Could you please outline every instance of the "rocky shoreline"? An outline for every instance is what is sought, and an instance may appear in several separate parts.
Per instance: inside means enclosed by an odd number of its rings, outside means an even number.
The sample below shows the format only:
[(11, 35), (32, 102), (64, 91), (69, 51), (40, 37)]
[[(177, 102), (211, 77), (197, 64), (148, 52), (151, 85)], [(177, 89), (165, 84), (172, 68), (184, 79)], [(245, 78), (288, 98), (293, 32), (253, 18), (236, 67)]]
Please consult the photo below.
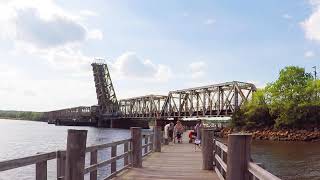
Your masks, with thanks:
[(311, 130), (301, 130), (296, 129), (284, 130), (278, 130), (270, 128), (261, 129), (243, 130), (237, 130), (230, 128), (224, 128), (217, 135), (222, 138), (227, 138), (230, 133), (242, 132), (247, 133), (252, 133), (252, 135), (253, 139), (258, 140), (262, 140), (283, 141), (320, 141), (320, 131), (318, 128), (314, 128)]

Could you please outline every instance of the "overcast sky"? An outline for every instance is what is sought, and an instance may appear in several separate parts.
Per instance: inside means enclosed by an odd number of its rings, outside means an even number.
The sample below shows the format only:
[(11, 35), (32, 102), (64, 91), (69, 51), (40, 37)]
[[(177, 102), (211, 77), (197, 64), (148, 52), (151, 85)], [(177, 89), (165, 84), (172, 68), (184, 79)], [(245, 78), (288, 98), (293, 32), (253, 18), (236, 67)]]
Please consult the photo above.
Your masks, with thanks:
[(94, 0), (88, 1), (66, 0), (0, 0), (0, 109), (7, 109), (45, 111), (83, 105), (93, 105), (97, 103), (90, 63), (96, 58), (104, 58), (108, 64), (118, 99), (149, 94), (167, 94), (169, 90), (174, 90), (235, 80), (251, 82), (262, 88), (267, 82), (274, 81), (280, 69), (288, 65), (297, 65), (305, 67), (307, 71), (312, 71), (312, 66), (316, 65), (320, 66), (319, 60), (320, 50), (320, 1), (294, 0), (243, 0), (239, 1), (229, 0), (202, 1), (168, 0), (157, 1), (149, 0)]

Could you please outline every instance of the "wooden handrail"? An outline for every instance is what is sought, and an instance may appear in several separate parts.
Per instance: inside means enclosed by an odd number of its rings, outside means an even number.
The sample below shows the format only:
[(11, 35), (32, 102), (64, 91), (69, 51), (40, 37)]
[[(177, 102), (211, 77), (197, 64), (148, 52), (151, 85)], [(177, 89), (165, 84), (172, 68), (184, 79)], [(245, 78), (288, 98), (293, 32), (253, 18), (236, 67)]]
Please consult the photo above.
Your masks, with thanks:
[(145, 149), (143, 148), (148, 147), (152, 145), (153, 145), (153, 143), (149, 143), (144, 145), (143, 144), (142, 149)]
[(215, 158), (219, 164), (226, 173), (227, 169), (227, 165), (216, 153)]
[(107, 165), (113, 163), (111, 162), (115, 162), (115, 161), (123, 158), (129, 155), (129, 152), (132, 152), (130, 151), (127, 152), (122, 154), (114, 157), (112, 158), (101, 162), (93, 165), (88, 166), (90, 167), (85, 168), (84, 173), (86, 174), (93, 171), (98, 169), (99, 168)]
[(224, 180), (225, 179), (217, 167), (215, 167), (215, 171), (217, 175), (220, 180)]
[(130, 142), (131, 140), (131, 138), (127, 139), (122, 140), (109, 143), (96, 145), (92, 146), (86, 148), (86, 152), (89, 153), (87, 152), (91, 152), (95, 150), (100, 150), (108, 148), (114, 146), (126, 143), (126, 142)]
[[(222, 171), (227, 172), (228, 167), (226, 163), (223, 161), (223, 157), (219, 157), (221, 156), (217, 154), (217, 149), (220, 149), (221, 155), (223, 151), (224, 152), (227, 154), (228, 154), (228, 147), (224, 144), (223, 143), (218, 141), (219, 140), (215, 140), (215, 148), (213, 149), (216, 149), (214, 158), (216, 163), (215, 171), (218, 176), (220, 180), (224, 180), (225, 178)], [(277, 177), (253, 162), (248, 162), (248, 167), (247, 171), (252, 174), (252, 176), (259, 179), (260, 180), (279, 180), (281, 179)], [(223, 169), (221, 169), (217, 167), (221, 167)]]
[(111, 179), (121, 172), (127, 169), (132, 165), (130, 164), (129, 164), (125, 166), (111, 174), (107, 177), (103, 180), (107, 180)]
[(51, 152), (47, 153), (44, 153), (31, 156), (27, 157), (10, 160), (5, 161), (1, 162), (0, 163), (0, 172), (3, 171), (4, 171), (17, 168), (26, 166), (34, 164), (45, 161), (51, 160), (56, 158), (56, 152)]
[(216, 140), (215, 143), (216, 141), (216, 146), (217, 146), (222, 150), (227, 153), (228, 151), (228, 149), (226, 145)]
[[(90, 179), (96, 179), (97, 173), (98, 168), (111, 164), (113, 165), (113, 169), (110, 175), (103, 179), (110, 179), (122, 171), (128, 168), (133, 166), (132, 156), (134, 148), (132, 147), (133, 139), (131, 138), (122, 140), (108, 143), (104, 144), (100, 144), (91, 146), (85, 148), (85, 153), (90, 153), (90, 165), (82, 170), (84, 174), (90, 173)], [(26, 166), (34, 164), (36, 165), (36, 179), (40, 179), (47, 180), (47, 161), (50, 160), (57, 159), (57, 179), (65, 179), (66, 175), (65, 168), (66, 170), (66, 154), (67, 154), (65, 150), (58, 150), (58, 151), (46, 153), (37, 154), (32, 156), (9, 160), (0, 162), (0, 172), (8, 170)], [(144, 138), (144, 146), (140, 145), (138, 152), (143, 152), (143, 158), (153, 152), (154, 141), (153, 137), (155, 136), (154, 133), (149, 133), (141, 136), (139, 135), (140, 138), (136, 138), (142, 141)], [(108, 148), (112, 148), (113, 152), (110, 159), (99, 162), (97, 158), (98, 151)], [(118, 170), (115, 163), (118, 159), (124, 159), (124, 166)], [(123, 154), (117, 156), (117, 146), (123, 144)], [(131, 160), (129, 163), (129, 158)], [(145, 149), (145, 151), (141, 150)]]
[(279, 180), (281, 179), (277, 177), (264, 169), (256, 164), (257, 163), (249, 162), (248, 167), (248, 171), (254, 176), (260, 180)]

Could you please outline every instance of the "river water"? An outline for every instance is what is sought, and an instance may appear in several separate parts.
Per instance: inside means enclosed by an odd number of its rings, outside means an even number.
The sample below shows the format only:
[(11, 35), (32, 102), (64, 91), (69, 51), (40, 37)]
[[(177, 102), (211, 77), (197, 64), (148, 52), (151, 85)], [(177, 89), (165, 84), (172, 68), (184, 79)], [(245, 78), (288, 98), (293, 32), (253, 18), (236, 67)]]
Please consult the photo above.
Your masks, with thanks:
[[(72, 127), (48, 125), (47, 123), (26, 121), (0, 120), (0, 161), (23, 157), (33, 155), (38, 152), (49, 152), (64, 149), (66, 148), (67, 129), (84, 129), (88, 130), (87, 146), (125, 139), (130, 136), (129, 130), (87, 127)], [(252, 146), (252, 157), (255, 161), (263, 164), (269, 171), (283, 179), (302, 180), (307, 179), (316, 180), (320, 179), (320, 143), (302, 142), (284, 142), (262, 141), (253, 141)], [(34, 174), (35, 170), (34, 165), (3, 172), (0, 172), (0, 180), (25, 180), (34, 179)], [(48, 179), (55, 179), (55, 160), (48, 162)], [(110, 150), (106, 150), (106, 152), (99, 152), (98, 156), (100, 160), (109, 158)], [(99, 169), (99, 176), (102, 177), (109, 173), (110, 167)], [(118, 160), (117, 165), (122, 167), (122, 162)], [(121, 145), (117, 151), (121, 153)]]

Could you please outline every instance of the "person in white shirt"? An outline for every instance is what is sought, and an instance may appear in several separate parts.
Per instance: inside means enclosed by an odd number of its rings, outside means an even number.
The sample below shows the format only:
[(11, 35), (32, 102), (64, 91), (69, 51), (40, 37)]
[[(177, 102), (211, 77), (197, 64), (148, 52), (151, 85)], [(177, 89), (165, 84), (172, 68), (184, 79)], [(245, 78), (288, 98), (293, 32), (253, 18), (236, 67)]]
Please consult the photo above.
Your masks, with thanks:
[(168, 138), (169, 139), (170, 136), (169, 133), (171, 129), (172, 131), (173, 127), (174, 124), (171, 122), (172, 123), (167, 123), (169, 124), (165, 125), (164, 130), (164, 138), (168, 140), (169, 142)]

